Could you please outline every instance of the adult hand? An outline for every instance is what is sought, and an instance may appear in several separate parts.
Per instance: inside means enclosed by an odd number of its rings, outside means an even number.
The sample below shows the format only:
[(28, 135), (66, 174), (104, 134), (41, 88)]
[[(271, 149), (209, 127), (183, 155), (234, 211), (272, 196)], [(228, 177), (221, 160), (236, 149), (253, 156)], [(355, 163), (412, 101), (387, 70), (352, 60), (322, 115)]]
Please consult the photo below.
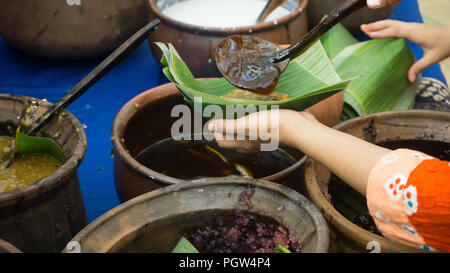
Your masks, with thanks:
[(397, 4), (401, 2), (401, 0), (367, 0), (367, 7), (375, 9), (380, 8), (393, 4)]
[(362, 31), (372, 38), (389, 38), (393, 37), (398, 38), (404, 38), (414, 43), (421, 45), (424, 51), (424, 56), (419, 60), (409, 69), (408, 76), (409, 80), (413, 83), (416, 79), (417, 75), (431, 65), (445, 59), (450, 56), (450, 25), (444, 25), (442, 26), (418, 23), (409, 23), (393, 20), (384, 20), (361, 26)]

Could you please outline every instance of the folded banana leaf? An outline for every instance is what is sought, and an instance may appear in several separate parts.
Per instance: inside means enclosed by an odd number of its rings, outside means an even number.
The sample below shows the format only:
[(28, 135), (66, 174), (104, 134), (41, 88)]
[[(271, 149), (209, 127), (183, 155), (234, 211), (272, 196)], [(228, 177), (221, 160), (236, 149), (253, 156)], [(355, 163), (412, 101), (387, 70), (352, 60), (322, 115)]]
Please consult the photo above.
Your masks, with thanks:
[(345, 90), (344, 97), (344, 105), (341, 120), (344, 120), (373, 113), (395, 110), (410, 110), (414, 105), (418, 80), (414, 83), (410, 83), (407, 78), (407, 73), (411, 65), (414, 63), (415, 59), (411, 51), (403, 39), (378, 39), (357, 43), (352, 39), (351, 35), (342, 25), (338, 25), (332, 29), (323, 37), (323, 41), (327, 54), (332, 60), (338, 74), (342, 78), (346, 78), (360, 76), (352, 81)]
[(282, 74), (275, 90), (278, 92), (287, 94), (290, 98), (285, 100), (277, 101), (245, 100), (247, 99), (226, 98), (220, 97), (238, 88), (232, 85), (224, 78), (209, 80), (196, 80), (171, 43), (167, 46), (162, 43), (155, 43), (161, 48), (163, 55), (161, 62), (164, 65), (163, 72), (169, 80), (173, 82), (184, 96), (186, 102), (192, 105), (194, 102), (194, 98), (202, 98), (202, 106), (211, 105), (219, 105), (225, 110), (225, 105), (240, 105), (244, 106), (253, 105), (266, 105), (269, 110), (271, 106), (276, 105), (280, 108), (299, 110), (303, 110), (332, 95), (346, 88), (351, 80), (342, 80), (335, 71), (333, 66), (330, 62), (327, 55), (320, 42), (316, 42), (309, 50), (299, 57), (291, 61), (287, 68)]

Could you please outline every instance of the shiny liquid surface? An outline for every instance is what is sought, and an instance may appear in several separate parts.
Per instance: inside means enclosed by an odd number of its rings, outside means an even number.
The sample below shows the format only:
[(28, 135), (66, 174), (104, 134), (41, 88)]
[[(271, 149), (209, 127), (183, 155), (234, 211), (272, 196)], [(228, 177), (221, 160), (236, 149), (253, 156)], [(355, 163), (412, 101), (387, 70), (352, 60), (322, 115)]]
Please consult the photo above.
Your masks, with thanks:
[(289, 59), (279, 63), (270, 63), (265, 61), (266, 57), (272, 56), (280, 48), (275, 44), (262, 39), (251, 36), (239, 35), (235, 35), (227, 38), (220, 43), (216, 49), (216, 61), (218, 69), (222, 74), (230, 83), (239, 88), (252, 91), (261, 94), (270, 94), (275, 88), (278, 82), (280, 76), (287, 66)]

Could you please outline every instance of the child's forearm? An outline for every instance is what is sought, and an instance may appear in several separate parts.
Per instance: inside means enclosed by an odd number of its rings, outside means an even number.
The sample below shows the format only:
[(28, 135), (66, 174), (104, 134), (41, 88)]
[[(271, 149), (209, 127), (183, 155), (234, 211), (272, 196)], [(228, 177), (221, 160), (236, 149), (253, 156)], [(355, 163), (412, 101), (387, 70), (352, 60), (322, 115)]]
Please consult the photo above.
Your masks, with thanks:
[(371, 170), (379, 160), (383, 156), (391, 150), (383, 148), (325, 126), (313, 120), (308, 118), (307, 114), (300, 113), (296, 119), (288, 122), (284, 128), (280, 128), (280, 138), (288, 144), (300, 150), (309, 156), (320, 162), (355, 189), (365, 195), (367, 181)]

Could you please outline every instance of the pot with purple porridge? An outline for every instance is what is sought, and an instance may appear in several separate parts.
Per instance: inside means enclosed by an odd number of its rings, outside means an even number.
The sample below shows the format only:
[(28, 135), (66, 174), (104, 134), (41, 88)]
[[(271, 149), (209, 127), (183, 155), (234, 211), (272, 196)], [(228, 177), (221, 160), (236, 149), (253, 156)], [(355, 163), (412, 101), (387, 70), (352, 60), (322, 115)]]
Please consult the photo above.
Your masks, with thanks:
[(201, 253), (269, 253), (286, 251), (307, 253), (327, 252), (329, 240), (327, 224), (318, 210), (310, 201), (300, 194), (284, 186), (263, 180), (225, 177), (226, 178), (208, 178), (166, 187), (141, 195), (126, 202), (106, 213), (91, 223), (73, 238), (64, 252), (172, 252), (181, 238), (186, 239)]

